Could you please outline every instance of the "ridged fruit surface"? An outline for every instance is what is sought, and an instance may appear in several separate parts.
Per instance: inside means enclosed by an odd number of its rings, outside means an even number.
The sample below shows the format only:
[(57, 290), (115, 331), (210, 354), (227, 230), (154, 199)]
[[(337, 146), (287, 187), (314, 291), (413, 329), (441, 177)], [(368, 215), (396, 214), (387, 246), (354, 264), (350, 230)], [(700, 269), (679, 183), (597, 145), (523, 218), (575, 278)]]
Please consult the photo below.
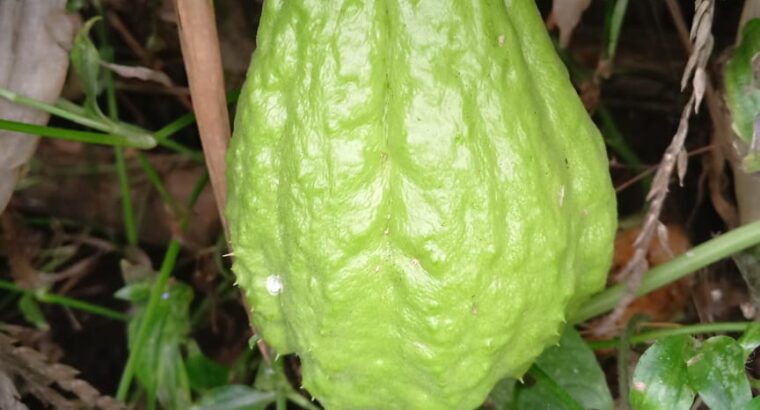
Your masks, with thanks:
[(227, 207), (235, 256), (234, 271), (250, 302), (254, 326), (278, 354), (296, 352), (302, 360), (303, 385), (329, 409), (472, 409), (480, 404), (496, 381), (506, 376), (521, 376), (546, 346), (556, 342), (567, 311), (603, 286), (610, 261), (615, 227), (615, 204), (603, 142), (580, 102), (552, 46), (533, 0), (266, 0), (261, 19), (257, 49), (239, 102), (228, 166), (229, 200)]

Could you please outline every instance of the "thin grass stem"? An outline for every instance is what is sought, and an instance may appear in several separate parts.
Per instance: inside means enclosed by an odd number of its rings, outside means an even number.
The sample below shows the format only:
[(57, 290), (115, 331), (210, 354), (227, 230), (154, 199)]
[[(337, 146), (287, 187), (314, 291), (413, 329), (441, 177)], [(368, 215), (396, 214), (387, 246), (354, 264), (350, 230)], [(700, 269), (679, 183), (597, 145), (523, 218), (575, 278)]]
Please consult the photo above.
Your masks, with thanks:
[(129, 321), (129, 315), (121, 312), (65, 296), (26, 289), (19, 286), (12, 282), (0, 279), (0, 288), (9, 291), (21, 294), (29, 294), (35, 297), (36, 300), (42, 303), (53, 304), (59, 305), (120, 321)]
[[(637, 345), (660, 339), (665, 337), (679, 335), (693, 335), (707, 333), (718, 333), (743, 332), (755, 322), (720, 322), (714, 323), (688, 325), (665, 329), (661, 329), (644, 332), (638, 334), (630, 337), (628, 341), (628, 345)], [(599, 350), (614, 348), (619, 344), (619, 339), (609, 339), (611, 340), (591, 341), (586, 342), (592, 349)]]
[(93, 144), (109, 145), (129, 147), (144, 149), (152, 148), (155, 145), (148, 139), (141, 139), (112, 134), (107, 134), (52, 127), (0, 119), (0, 129), (32, 135)]
[[(636, 294), (638, 296), (648, 293), (680, 279), (703, 267), (755, 245), (760, 244), (760, 221), (756, 221), (723, 234), (701, 244), (668, 262), (653, 268), (646, 273)], [(570, 323), (579, 323), (612, 310), (625, 293), (625, 284), (619, 284), (604, 290), (591, 298), (571, 319)]]

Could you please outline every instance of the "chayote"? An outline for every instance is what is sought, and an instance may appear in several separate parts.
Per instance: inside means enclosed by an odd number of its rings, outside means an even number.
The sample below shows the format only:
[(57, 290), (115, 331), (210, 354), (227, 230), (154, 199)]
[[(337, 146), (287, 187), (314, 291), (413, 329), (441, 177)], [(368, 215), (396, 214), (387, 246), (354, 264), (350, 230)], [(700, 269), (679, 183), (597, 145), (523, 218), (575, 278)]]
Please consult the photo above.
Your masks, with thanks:
[(616, 221), (615, 201), (602, 140), (580, 102), (554, 50), (533, 0), (266, 0), (261, 19), (257, 47), (238, 106), (234, 136), (228, 157), (229, 200), (227, 208), (235, 257), (234, 270), (252, 308), (253, 325), (277, 353), (297, 353), (302, 361), (303, 385), (329, 409), (470, 409), (479, 405), (499, 378), (521, 376), (546, 346), (556, 343), (568, 311), (605, 284)]

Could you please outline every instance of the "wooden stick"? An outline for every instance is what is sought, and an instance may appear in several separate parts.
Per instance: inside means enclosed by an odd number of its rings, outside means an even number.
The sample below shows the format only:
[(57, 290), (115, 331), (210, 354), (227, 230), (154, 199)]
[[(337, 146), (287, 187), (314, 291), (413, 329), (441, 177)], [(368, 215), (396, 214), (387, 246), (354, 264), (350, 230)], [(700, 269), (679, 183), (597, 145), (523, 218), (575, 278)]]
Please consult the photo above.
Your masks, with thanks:
[[(181, 46), (189, 83), (192, 100), (211, 182), (229, 249), (232, 249), (227, 221), (223, 212), (227, 197), (225, 168), (225, 156), (229, 143), (231, 134), (226, 100), (220, 49), (212, 0), (175, 0)], [(266, 362), (271, 362), (270, 349), (261, 338), (256, 344)], [(251, 324), (251, 308), (247, 302), (245, 295), (241, 293), (241, 301), (245, 307)]]
[(191, 93), (192, 100), (211, 183), (226, 238), (229, 243), (229, 234), (228, 225), (223, 212), (227, 195), (225, 171), (225, 157), (231, 134), (226, 100), (220, 49), (212, 0), (175, 0), (180, 41)]

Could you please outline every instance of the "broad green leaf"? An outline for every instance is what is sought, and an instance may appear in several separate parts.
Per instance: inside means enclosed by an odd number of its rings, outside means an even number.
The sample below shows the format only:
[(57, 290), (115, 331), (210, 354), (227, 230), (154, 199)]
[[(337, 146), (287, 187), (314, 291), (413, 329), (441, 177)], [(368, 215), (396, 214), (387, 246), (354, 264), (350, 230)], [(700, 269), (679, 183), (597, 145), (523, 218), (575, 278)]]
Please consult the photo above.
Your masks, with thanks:
[(753, 398), (753, 400), (742, 410), (760, 410), (760, 396)]
[[(760, 19), (752, 19), (747, 22), (742, 33), (742, 38), (727, 63), (724, 70), (725, 98), (731, 114), (734, 132), (750, 146), (754, 146), (753, 141), (760, 136), (755, 135), (754, 124), (760, 112), (760, 84), (758, 84), (758, 72), (757, 59), (760, 54)], [(742, 162), (747, 172), (753, 172), (760, 169), (758, 162), (758, 153), (751, 148)]]
[(490, 393), (489, 398), (490, 409), (491, 408), (498, 410), (517, 410), (516, 395), (516, 390), (518, 381), (516, 379), (509, 378), (499, 381)]
[(646, 350), (640, 359), (634, 372), (630, 393), (630, 403), (633, 410), (688, 410), (694, 401), (695, 393), (688, 384), (687, 359), (693, 356), (694, 350), (693, 339), (687, 335), (679, 335), (665, 338), (658, 341)]
[(734, 50), (725, 67), (724, 77), (726, 90), (726, 100), (732, 116), (734, 131), (747, 143), (751, 143), (753, 132), (753, 123), (760, 110), (760, 89), (755, 78), (752, 61), (760, 51), (760, 19), (752, 19), (745, 24), (740, 42)]
[(545, 371), (537, 365), (535, 363), (530, 370), (531, 377), (535, 379), (533, 385), (527, 388), (517, 389), (517, 409), (522, 410), (583, 410), (583, 407), (560, 385)]
[(753, 323), (738, 340), (739, 345), (741, 346), (744, 354), (744, 361), (746, 361), (754, 350), (760, 345), (760, 323)]
[(694, 355), (687, 361), (688, 374), (691, 386), (697, 391), (704, 402), (712, 410), (732, 410), (745, 408), (752, 399), (751, 389), (744, 368), (744, 351), (739, 343), (731, 337), (725, 336), (717, 336), (706, 340)]
[[(548, 349), (538, 358), (534, 365), (538, 366), (585, 409), (604, 410), (610, 410), (614, 408), (612, 397), (607, 385), (605, 376), (591, 350), (574, 328), (568, 327), (562, 335), (559, 345)], [(553, 397), (541, 383), (537, 383), (533, 386), (522, 389), (518, 396), (518, 409), (525, 409), (543, 408), (548, 409), (564, 409), (564, 405)]]
[[(188, 310), (193, 296), (191, 287), (181, 282), (173, 282), (168, 286), (159, 303), (155, 322), (150, 324), (148, 340), (140, 356), (137, 360), (136, 371), (137, 378), (146, 391), (150, 400), (157, 398), (165, 408), (178, 409), (190, 407), (190, 384), (180, 348), (185, 342), (190, 331)], [(144, 317), (147, 295), (143, 288), (150, 285), (146, 283), (136, 283), (116, 293), (123, 298), (135, 298), (133, 302), (139, 309), (129, 325), (129, 345), (135, 340), (140, 324)]]
[(247, 386), (237, 385), (229, 385), (212, 390), (205, 394), (197, 404), (193, 406), (191, 410), (263, 410), (270, 404), (274, 402), (275, 396), (275, 392), (265, 392), (259, 391)]
[(228, 377), (230, 372), (228, 368), (212, 360), (205, 356), (194, 341), (188, 341), (187, 346), (188, 351), (186, 363), (187, 373), (191, 387), (196, 390), (206, 390), (225, 385), (228, 381)]

